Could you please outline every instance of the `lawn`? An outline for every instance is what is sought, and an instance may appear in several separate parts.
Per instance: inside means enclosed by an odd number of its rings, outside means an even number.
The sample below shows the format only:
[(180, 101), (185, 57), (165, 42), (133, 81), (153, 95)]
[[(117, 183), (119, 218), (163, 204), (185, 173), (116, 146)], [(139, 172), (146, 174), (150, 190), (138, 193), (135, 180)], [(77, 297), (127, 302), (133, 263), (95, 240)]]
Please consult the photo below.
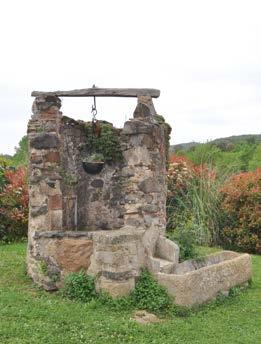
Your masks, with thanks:
[(219, 304), (210, 304), (197, 311), (193, 312), (187, 317), (173, 317), (165, 320), (161, 323), (142, 326), (131, 320), (132, 312), (128, 310), (119, 312), (113, 311), (95, 302), (88, 304), (75, 303), (61, 298), (59, 294), (45, 292), (36, 287), (26, 275), (25, 263), (26, 243), (0, 246), (0, 343), (7, 343), (18, 344), (28, 343), (32, 344), (37, 343), (51, 344), (60, 343), (146, 343), (198, 343), (202, 344), (227, 343), (231, 344), (236, 343), (261, 343), (261, 256), (253, 256), (253, 269), (254, 273), (252, 286), (246, 291), (235, 296), (229, 298)]

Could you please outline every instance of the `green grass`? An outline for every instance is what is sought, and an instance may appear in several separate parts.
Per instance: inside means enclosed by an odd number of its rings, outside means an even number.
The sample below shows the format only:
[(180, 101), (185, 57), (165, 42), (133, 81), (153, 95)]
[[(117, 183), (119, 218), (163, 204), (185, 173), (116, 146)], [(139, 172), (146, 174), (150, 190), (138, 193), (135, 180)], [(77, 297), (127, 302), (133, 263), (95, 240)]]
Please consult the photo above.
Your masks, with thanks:
[[(38, 289), (25, 274), (25, 260), (26, 244), (13, 244), (6, 246), (0, 246), (0, 343), (6, 344), (41, 343), (48, 344), (64, 343), (68, 344), (73, 343), (158, 343), (162, 344), (173, 343), (213, 344), (228, 343), (261, 343), (261, 320), (260, 303), (261, 271), (260, 267), (261, 261), (261, 256), (253, 256), (253, 268), (254, 272), (253, 283), (250, 289), (219, 304), (213, 303), (203, 307), (198, 311), (191, 312), (188, 317), (174, 317), (165, 320), (161, 323), (144, 326), (139, 325), (130, 319), (132, 315), (130, 310), (115, 312), (95, 301), (88, 304), (78, 303), (63, 299), (56, 293), (51, 294)], [(201, 249), (202, 253), (207, 250)]]

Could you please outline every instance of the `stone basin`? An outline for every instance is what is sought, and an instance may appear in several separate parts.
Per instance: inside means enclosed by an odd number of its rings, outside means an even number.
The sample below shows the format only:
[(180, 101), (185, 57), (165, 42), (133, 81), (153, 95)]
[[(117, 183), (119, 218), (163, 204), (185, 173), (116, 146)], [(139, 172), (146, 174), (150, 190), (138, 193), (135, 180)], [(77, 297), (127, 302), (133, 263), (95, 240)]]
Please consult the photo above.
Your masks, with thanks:
[(245, 284), (250, 280), (252, 275), (251, 266), (251, 258), (249, 254), (241, 254), (230, 251), (223, 251), (218, 253), (212, 254), (200, 259), (189, 260), (179, 264), (176, 266), (174, 272), (169, 274), (160, 272), (156, 273), (155, 276), (159, 283), (165, 287), (170, 295), (175, 299), (175, 303), (182, 306), (192, 306), (201, 304), (214, 298), (220, 293), (225, 293), (235, 286)]

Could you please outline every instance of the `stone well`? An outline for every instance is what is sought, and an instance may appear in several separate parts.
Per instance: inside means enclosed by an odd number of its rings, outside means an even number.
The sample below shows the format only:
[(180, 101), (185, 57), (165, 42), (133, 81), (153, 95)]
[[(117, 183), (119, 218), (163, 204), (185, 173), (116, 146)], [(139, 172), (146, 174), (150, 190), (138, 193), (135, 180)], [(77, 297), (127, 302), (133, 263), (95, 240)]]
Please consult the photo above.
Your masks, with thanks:
[[(121, 159), (105, 161), (100, 172), (94, 173), (85, 170), (84, 162), (93, 153), (88, 145), (94, 132), (86, 129), (93, 129), (91, 123), (86, 123), (63, 116), (60, 111), (61, 101), (56, 94), (44, 93), (36, 96), (33, 106), (33, 114), (28, 126), (29, 148), (29, 172), (30, 194), (28, 264), (29, 275), (47, 290), (59, 289), (65, 275), (73, 271), (83, 270), (97, 277), (97, 288), (104, 289), (113, 295), (126, 294), (134, 287), (135, 279), (139, 274), (142, 267), (148, 267), (159, 262), (151, 261), (157, 250), (170, 259), (167, 265), (177, 262), (178, 250), (176, 245), (164, 238), (166, 217), (166, 146), (170, 128), (161, 117), (156, 115), (151, 96), (145, 93), (137, 96), (138, 102), (133, 118), (127, 121), (122, 129), (115, 129), (107, 123), (100, 121), (101, 128), (110, 126), (116, 138)], [(165, 253), (163, 245), (168, 249)]]
[[(32, 92), (35, 97), (32, 109), (33, 114), (28, 126), (29, 150), (29, 219), (27, 260), (28, 264), (28, 272), (34, 281), (48, 290), (55, 290), (61, 287), (65, 276), (71, 272), (83, 271), (95, 276), (97, 290), (104, 290), (113, 296), (127, 295), (135, 287), (135, 281), (143, 267), (149, 269), (161, 283), (167, 287), (171, 295), (178, 296), (178, 287), (185, 289), (188, 279), (178, 276), (179, 247), (165, 237), (166, 217), (166, 160), (170, 128), (161, 116), (157, 116), (151, 98), (159, 96), (159, 91), (147, 89), (87, 89), (64, 92)], [(93, 123), (78, 121), (62, 115), (60, 96), (116, 96), (136, 96), (138, 101), (132, 118), (124, 123), (123, 129), (116, 129), (110, 123), (103, 121)], [(247, 272), (244, 278), (232, 280), (241, 283), (248, 280), (251, 273), (250, 260), (245, 259), (245, 265)], [(104, 153), (103, 160), (98, 163), (93, 159), (94, 153)], [(194, 304), (195, 296), (186, 296), (186, 305)], [(216, 269), (212, 269), (209, 277), (215, 277)], [(223, 289), (223, 284), (215, 289), (214, 294)], [(205, 278), (206, 288), (210, 279)], [(196, 299), (205, 302), (205, 297)], [(242, 261), (236, 260), (235, 267)], [(100, 152), (99, 141), (103, 148)], [(233, 282), (224, 286), (233, 286)], [(227, 274), (224, 278), (231, 279)]]

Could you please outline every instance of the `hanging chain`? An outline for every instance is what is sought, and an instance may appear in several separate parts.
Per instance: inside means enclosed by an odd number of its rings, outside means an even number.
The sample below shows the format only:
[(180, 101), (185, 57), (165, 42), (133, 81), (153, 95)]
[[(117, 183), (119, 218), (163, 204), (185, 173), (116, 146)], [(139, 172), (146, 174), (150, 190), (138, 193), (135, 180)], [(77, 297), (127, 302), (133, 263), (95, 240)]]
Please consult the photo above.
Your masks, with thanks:
[[(93, 103), (91, 112), (92, 114), (92, 122), (96, 122), (97, 109), (96, 106), (96, 98), (94, 95), (93, 100), (94, 98), (94, 103)], [(93, 89), (94, 88), (97, 86), (93, 85)]]
[[(91, 111), (92, 115), (92, 135), (96, 137), (100, 137), (101, 135), (101, 131), (102, 129), (99, 122), (96, 118), (97, 113), (96, 102), (96, 98), (94, 95), (94, 100)], [(97, 86), (93, 85), (93, 89), (94, 88)]]

